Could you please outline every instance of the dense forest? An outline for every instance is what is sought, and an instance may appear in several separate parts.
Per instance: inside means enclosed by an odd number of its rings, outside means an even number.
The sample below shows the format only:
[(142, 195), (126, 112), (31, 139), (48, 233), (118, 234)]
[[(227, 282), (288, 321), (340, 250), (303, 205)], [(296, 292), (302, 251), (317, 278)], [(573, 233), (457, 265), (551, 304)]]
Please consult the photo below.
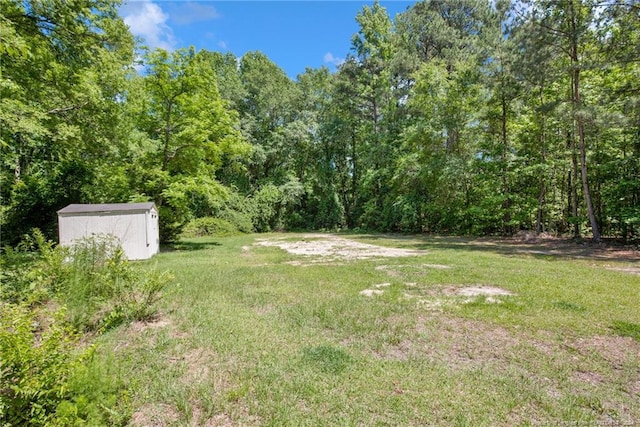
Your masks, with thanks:
[(163, 241), (175, 239), (187, 224), (224, 224), (242, 231), (285, 229), (354, 229), (379, 231), (509, 235), (522, 231), (593, 237), (609, 236), (630, 240), (640, 236), (640, 4), (635, 0), (464, 0), (421, 1), (392, 18), (378, 2), (363, 8), (355, 17), (360, 29), (352, 38), (350, 54), (334, 74), (326, 68), (308, 69), (293, 80), (264, 54), (256, 51), (240, 56), (187, 48), (170, 51), (146, 49), (136, 42), (118, 13), (119, 0), (3, 0), (0, 4), (0, 74), (1, 223), (3, 244), (14, 244), (34, 226), (55, 239), (57, 210), (70, 203), (108, 203), (152, 200), (159, 206)]

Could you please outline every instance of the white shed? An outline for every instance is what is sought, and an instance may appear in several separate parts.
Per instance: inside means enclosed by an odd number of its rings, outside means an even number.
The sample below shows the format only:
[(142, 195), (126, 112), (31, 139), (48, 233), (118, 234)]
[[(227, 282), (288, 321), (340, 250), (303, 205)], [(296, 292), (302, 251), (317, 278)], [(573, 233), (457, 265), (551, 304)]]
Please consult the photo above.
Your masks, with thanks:
[(159, 252), (159, 235), (158, 212), (154, 203), (93, 204), (72, 204), (58, 211), (59, 241), (61, 245), (70, 245), (76, 240), (88, 237), (92, 235), (111, 235), (118, 239), (127, 258), (131, 260), (147, 259)]

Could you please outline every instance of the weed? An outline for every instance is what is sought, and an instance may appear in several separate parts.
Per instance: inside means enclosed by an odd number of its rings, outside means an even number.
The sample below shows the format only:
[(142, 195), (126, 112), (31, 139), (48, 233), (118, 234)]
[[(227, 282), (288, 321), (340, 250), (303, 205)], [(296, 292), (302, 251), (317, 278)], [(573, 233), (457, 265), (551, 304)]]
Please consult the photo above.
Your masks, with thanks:
[(568, 310), (572, 311), (581, 312), (587, 310), (583, 306), (569, 302), (565, 301), (554, 301), (553, 304), (554, 307), (564, 310)]
[(616, 334), (621, 336), (630, 337), (636, 340), (636, 341), (640, 341), (640, 324), (633, 323), (621, 321), (614, 321), (611, 328)]
[(98, 330), (102, 332), (128, 321), (148, 319), (154, 315), (157, 309), (155, 304), (160, 298), (165, 287), (173, 279), (169, 273), (142, 269), (132, 265), (124, 258), (124, 253), (117, 242), (107, 236), (96, 236), (82, 240), (72, 247), (70, 251), (69, 260), (66, 264), (66, 278), (59, 293), (63, 302), (69, 307), (70, 319), (77, 329), (91, 331)]
[(339, 374), (349, 367), (352, 362), (352, 359), (347, 352), (340, 348), (329, 345), (320, 345), (313, 347), (307, 347), (302, 350), (302, 360), (306, 363), (319, 368), (322, 372), (334, 374)]

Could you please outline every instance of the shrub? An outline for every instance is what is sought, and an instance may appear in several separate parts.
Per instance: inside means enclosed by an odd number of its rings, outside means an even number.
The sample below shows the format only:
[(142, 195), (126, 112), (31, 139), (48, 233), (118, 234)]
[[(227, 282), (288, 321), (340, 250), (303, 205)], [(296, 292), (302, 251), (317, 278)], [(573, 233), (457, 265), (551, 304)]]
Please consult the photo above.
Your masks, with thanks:
[(92, 349), (77, 350), (76, 343), (78, 338), (64, 321), (65, 313), (64, 309), (57, 309), (50, 313), (46, 307), (35, 311), (25, 303), (16, 304), (0, 302), (0, 418), (9, 425), (45, 425), (51, 421), (58, 406), (69, 394), (68, 382), (72, 374), (91, 353)]
[(0, 300), (8, 302), (26, 302), (33, 304), (47, 300), (57, 291), (65, 276), (63, 261), (68, 255), (66, 248), (54, 247), (54, 243), (46, 239), (40, 230), (34, 229), (30, 235), (25, 236), (21, 243), (14, 249), (7, 247), (0, 258)]
[(156, 313), (155, 303), (159, 300), (166, 285), (172, 278), (169, 273), (140, 268), (129, 263), (124, 257), (124, 253), (116, 240), (107, 236), (94, 236), (80, 241), (71, 248), (69, 254), (69, 261), (65, 263), (66, 277), (59, 296), (69, 309), (70, 320), (76, 328), (86, 331), (105, 331), (124, 322), (135, 320), (146, 320)]
[(220, 218), (227, 221), (233, 225), (239, 232), (244, 233), (252, 233), (254, 228), (251, 216), (248, 212), (245, 212), (228, 208), (221, 211), (219, 215)]
[(233, 224), (225, 219), (209, 217), (198, 218), (190, 222), (184, 229), (182, 233), (182, 237), (199, 237), (204, 236), (227, 235), (231, 235), (239, 233), (238, 228)]
[(101, 332), (129, 320), (150, 318), (156, 311), (156, 304), (171, 277), (166, 271), (161, 273), (130, 264), (123, 256), (123, 252), (114, 239), (104, 236), (95, 236), (81, 241), (71, 248), (56, 247), (36, 230), (15, 249), (6, 249), (0, 258), (1, 273), (0, 302), (0, 426), (19, 425), (45, 425), (56, 426), (79, 425), (124, 425), (127, 416), (110, 408), (120, 405), (126, 397), (123, 384), (115, 384), (106, 378), (100, 366), (92, 361), (93, 347), (79, 346), (80, 335), (76, 331), (94, 330)]

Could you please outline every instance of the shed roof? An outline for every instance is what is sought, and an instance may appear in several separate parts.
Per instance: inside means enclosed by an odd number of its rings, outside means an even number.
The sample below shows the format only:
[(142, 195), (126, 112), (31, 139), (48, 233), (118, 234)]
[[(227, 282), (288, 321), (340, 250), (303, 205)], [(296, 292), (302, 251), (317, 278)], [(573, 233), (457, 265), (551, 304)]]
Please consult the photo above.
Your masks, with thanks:
[(153, 202), (146, 202), (144, 203), (127, 203), (105, 204), (71, 204), (57, 211), (58, 214), (69, 214), (92, 213), (105, 213), (122, 212), (147, 211), (156, 206)]

